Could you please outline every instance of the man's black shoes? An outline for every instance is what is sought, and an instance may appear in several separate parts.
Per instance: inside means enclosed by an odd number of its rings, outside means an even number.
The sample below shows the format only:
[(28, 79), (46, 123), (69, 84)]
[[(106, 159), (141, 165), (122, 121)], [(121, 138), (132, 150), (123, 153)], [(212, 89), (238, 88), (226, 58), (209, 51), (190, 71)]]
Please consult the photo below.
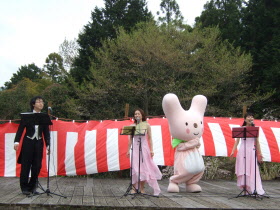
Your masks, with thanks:
[(36, 191), (35, 191), (31, 194), (34, 195), (39, 195), (40, 193)]
[(30, 192), (29, 191), (25, 191), (25, 190), (21, 192), (25, 195), (30, 195)]
[(22, 191), (22, 194), (29, 196), (29, 195), (33, 196), (36, 195), (40, 195), (40, 193), (36, 191), (32, 192), (28, 191), (23, 190), (25, 191)]

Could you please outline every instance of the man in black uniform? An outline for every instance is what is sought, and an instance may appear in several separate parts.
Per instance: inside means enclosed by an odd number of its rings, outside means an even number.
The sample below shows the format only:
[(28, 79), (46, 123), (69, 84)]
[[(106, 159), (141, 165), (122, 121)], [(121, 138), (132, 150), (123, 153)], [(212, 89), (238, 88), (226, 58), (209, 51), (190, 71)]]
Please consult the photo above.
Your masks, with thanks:
[[(48, 115), (46, 114), (39, 114), (44, 106), (44, 102), (41, 96), (36, 96), (30, 100), (30, 105), (32, 112), (24, 113), (21, 114), (21, 121), (16, 134), (14, 142), (14, 149), (18, 150), (19, 145), (24, 129), (26, 129), (26, 132), (24, 136), (21, 151), (18, 159), (18, 163), (21, 164), (20, 182), (20, 186), (23, 194), (28, 195), (32, 193), (35, 194), (39, 194), (36, 192), (38, 176), (40, 172), (42, 164), (43, 150), (43, 138), (49, 151), (50, 134), (49, 131), (49, 126), (45, 123), (41, 123), (43, 118), (47, 119)], [(31, 178), (29, 178), (30, 169), (31, 171)]]

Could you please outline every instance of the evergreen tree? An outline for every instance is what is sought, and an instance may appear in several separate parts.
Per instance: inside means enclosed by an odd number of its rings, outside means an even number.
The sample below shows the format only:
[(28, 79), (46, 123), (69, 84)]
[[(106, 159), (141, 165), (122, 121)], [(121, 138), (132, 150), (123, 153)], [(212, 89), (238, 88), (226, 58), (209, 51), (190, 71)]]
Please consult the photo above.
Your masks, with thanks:
[[(30, 109), (29, 102), (31, 98), (37, 95), (42, 95), (43, 90), (51, 84), (50, 80), (43, 79), (35, 80), (37, 81), (32, 81), (24, 76), (15, 86), (14, 84), (12, 89), (0, 91), (0, 119), (7, 119), (5, 120), (14, 119), (18, 119), (20, 118), (19, 114), (22, 112), (27, 112), (31, 111)], [(45, 106), (43, 111), (46, 112), (47, 106)]]
[[(183, 19), (184, 19), (179, 8), (179, 6), (176, 0), (161, 0), (160, 6), (161, 12), (166, 16), (160, 17), (158, 19), (162, 24), (166, 25), (170, 25), (171, 23), (180, 26), (182, 26)], [(161, 13), (157, 12), (158, 15)]]
[(229, 42), (234, 44), (235, 47), (240, 46), (242, 27), (242, 21), (241, 23), (243, 5), (245, 0), (211, 0), (204, 5), (204, 11), (202, 11), (201, 15), (195, 19), (196, 25), (197, 26), (200, 24), (201, 27), (213, 27), (218, 26), (221, 32), (221, 35), (224, 40), (228, 40)]
[(51, 114), (57, 117), (64, 118), (76, 119), (81, 117), (81, 114), (79, 110), (80, 109), (76, 102), (75, 98), (71, 95), (71, 88), (68, 87), (65, 83), (61, 84), (60, 84), (55, 83), (50, 85), (43, 90), (41, 94), (44, 98), (45, 102), (46, 100), (52, 108), (52, 112)]
[[(93, 63), (91, 70), (92, 78), (96, 79), (95, 83), (85, 83), (82, 88), (80, 98), (82, 106), (86, 108), (90, 116), (99, 119), (123, 118), (124, 114), (124, 105), (129, 102), (131, 109), (141, 106), (148, 115), (163, 115), (161, 106), (162, 98), (166, 93), (171, 92), (175, 93), (180, 97), (182, 105), (187, 107), (193, 96), (197, 94), (202, 94), (209, 98), (209, 108), (207, 114), (218, 116), (237, 116), (238, 110), (242, 110), (242, 104), (248, 100), (246, 89), (244, 87), (243, 75), (248, 72), (251, 66), (251, 57), (241, 52), (240, 49), (235, 49), (232, 45), (225, 41), (221, 41), (220, 34), (218, 28), (197, 28), (190, 32), (186, 30), (182, 31), (177, 29), (175, 25), (169, 29), (156, 26), (154, 23), (145, 23), (138, 26), (132, 33), (128, 33), (122, 28), (118, 36), (115, 40), (108, 40), (96, 55), (100, 62), (98, 63)], [(253, 96), (249, 99), (258, 100), (260, 99)]]
[(280, 52), (280, 44), (279, 40), (280, 34), (280, 2), (277, 0), (251, 0), (247, 1), (241, 0), (212, 0), (204, 5), (205, 11), (202, 12), (201, 16), (196, 18), (196, 26), (204, 28), (205, 27), (217, 25), (221, 29), (222, 38), (234, 44), (234, 46), (240, 46), (242, 50), (244, 50), (252, 55), (253, 60), (253, 64), (252, 68), (244, 77), (247, 84), (246, 88), (248, 92), (266, 95), (262, 101), (255, 101), (253, 100), (248, 104), (255, 113), (255, 117), (263, 117), (263, 115), (274, 115), (274, 117), (279, 118), (280, 114), (280, 109), (278, 105), (280, 102), (280, 86), (278, 85), (280, 77), (280, 64), (279, 60)]
[(25, 65), (20, 67), (17, 72), (18, 73), (14, 73), (10, 80), (3, 85), (5, 85), (5, 89), (9, 89), (13, 87), (13, 86), (18, 84), (19, 82), (25, 78), (27, 78), (31, 80), (31, 81), (35, 81), (39, 79), (42, 79), (43, 75), (43, 70), (41, 69), (33, 63), (31, 64)]
[(244, 12), (244, 16), (242, 21), (244, 29), (242, 35), (242, 45), (246, 51), (252, 54), (253, 58), (253, 66), (248, 81), (250, 81), (252, 86), (251, 87), (253, 91), (259, 90), (263, 93), (274, 92), (273, 96), (268, 100), (267, 100), (262, 103), (255, 103), (254, 106), (256, 111), (261, 112), (265, 111), (277, 118), (280, 118), (280, 110), (279, 106), (280, 102), (280, 88), (279, 84), (280, 78), (280, 63), (279, 59), (280, 55), (280, 1), (276, 0), (250, 0)]
[(56, 83), (60, 83), (64, 80), (66, 73), (66, 72), (63, 66), (63, 59), (59, 54), (55, 53), (50, 53), (52, 54), (49, 54), (45, 62), (47, 63), (43, 66), (45, 67), (45, 71), (49, 77), (50, 77), (52, 81)]
[(129, 33), (137, 23), (144, 21), (151, 20), (153, 15), (148, 10), (146, 4), (146, 0), (105, 0), (105, 8), (95, 8), (91, 15), (91, 22), (84, 26), (83, 32), (79, 34), (78, 43), (80, 47), (79, 52), (79, 56), (75, 59), (73, 67), (70, 72), (77, 82), (81, 83), (83, 80), (88, 79), (87, 77), (91, 63), (91, 61), (97, 62), (95, 53), (102, 45), (102, 41), (108, 39), (112, 39), (116, 38), (117, 34), (117, 28), (121, 26)]

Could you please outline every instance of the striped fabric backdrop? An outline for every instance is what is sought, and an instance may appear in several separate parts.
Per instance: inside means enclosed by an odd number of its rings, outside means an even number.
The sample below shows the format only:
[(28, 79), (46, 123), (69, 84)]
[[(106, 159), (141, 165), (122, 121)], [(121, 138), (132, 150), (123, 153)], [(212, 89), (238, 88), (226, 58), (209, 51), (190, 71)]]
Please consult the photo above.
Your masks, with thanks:
[[(66, 122), (54, 119), (51, 128), (51, 155), (47, 156), (44, 149), (43, 162), (40, 177), (47, 177), (47, 168), (48, 156), (50, 159), (50, 176), (57, 175), (80, 175), (128, 169), (130, 166), (130, 160), (126, 156), (128, 141), (128, 136), (120, 135), (121, 129), (125, 126), (132, 124), (131, 120), (121, 121), (90, 121), (86, 123)], [(235, 141), (232, 137), (232, 127), (239, 127), (242, 123), (244, 119), (217, 118), (208, 117), (204, 117), (204, 124), (205, 128), (201, 141), (200, 151), (203, 156), (229, 156)], [(18, 124), (12, 123), (0, 124), (0, 176), (8, 177), (19, 176), (20, 172), (20, 165), (16, 163), (19, 153), (14, 151), (13, 147), (15, 134), (17, 130)], [(148, 120), (152, 128), (153, 149), (155, 153), (154, 160), (157, 165), (173, 166), (174, 156), (174, 150), (171, 146), (171, 136), (169, 130), (167, 118), (155, 118)], [(262, 153), (264, 157), (264, 161), (275, 162), (280, 162), (280, 123), (278, 122), (255, 120), (256, 126), (260, 127), (259, 135)]]

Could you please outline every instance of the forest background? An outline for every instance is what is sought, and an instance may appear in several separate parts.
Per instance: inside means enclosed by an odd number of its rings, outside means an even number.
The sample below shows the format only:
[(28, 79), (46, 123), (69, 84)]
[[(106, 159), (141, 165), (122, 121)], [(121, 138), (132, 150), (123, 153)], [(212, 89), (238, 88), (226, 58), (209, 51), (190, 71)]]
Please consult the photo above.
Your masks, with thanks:
[[(163, 112), (161, 104), (163, 96), (167, 93), (172, 92), (178, 96), (183, 107), (188, 108), (193, 96), (197, 94), (205, 95), (208, 100), (208, 104), (205, 116), (228, 117), (242, 117), (244, 107), (253, 112), (258, 119), (278, 120), (280, 115), (280, 60), (280, 0), (208, 0), (200, 16), (196, 18), (194, 26), (184, 24), (180, 9), (175, 0), (162, 0), (159, 6), (162, 15), (156, 20), (148, 9), (146, 0), (104, 0), (105, 6), (101, 8), (96, 7), (92, 10), (91, 19), (84, 27), (77, 40), (65, 40), (59, 47), (59, 52), (50, 52), (43, 67), (38, 67), (33, 63), (19, 67), (18, 71), (1, 87), (0, 96), (0, 119), (2, 124), (5, 120), (18, 119), (20, 112), (31, 111), (27, 102), (35, 95), (42, 95), (48, 105), (44, 109), (51, 105), (53, 115), (64, 119), (87, 120), (124, 119), (125, 115), (125, 105), (129, 104), (129, 116), (132, 116), (133, 110), (138, 107), (143, 108), (148, 116), (163, 116)], [(279, 166), (276, 170), (279, 175)]]
[(280, 2), (276, 0), (211, 0), (206, 3), (200, 16), (195, 19), (195, 23), (193, 27), (183, 24), (183, 18), (178, 5), (175, 0), (163, 0), (159, 6), (162, 15), (156, 20), (148, 9), (145, 0), (104, 0), (104, 8), (97, 7), (92, 10), (91, 19), (83, 28), (77, 40), (65, 40), (59, 47), (59, 52), (50, 52), (43, 67), (38, 67), (33, 63), (19, 67), (18, 71), (5, 83), (0, 92), (0, 120), (18, 119), (20, 112), (29, 111), (28, 101), (35, 95), (42, 95), (52, 108), (54, 115), (60, 118), (83, 120), (120, 119), (125, 116), (125, 104), (130, 104), (130, 117), (134, 108), (141, 107), (149, 116), (159, 116), (163, 115), (161, 103), (163, 97), (166, 93), (173, 92), (178, 96), (183, 106), (187, 109), (193, 96), (197, 94), (204, 94), (208, 99), (208, 105), (205, 116), (242, 117), (243, 107), (246, 106), (255, 113), (255, 118), (277, 120), (280, 114), (280, 61)]

